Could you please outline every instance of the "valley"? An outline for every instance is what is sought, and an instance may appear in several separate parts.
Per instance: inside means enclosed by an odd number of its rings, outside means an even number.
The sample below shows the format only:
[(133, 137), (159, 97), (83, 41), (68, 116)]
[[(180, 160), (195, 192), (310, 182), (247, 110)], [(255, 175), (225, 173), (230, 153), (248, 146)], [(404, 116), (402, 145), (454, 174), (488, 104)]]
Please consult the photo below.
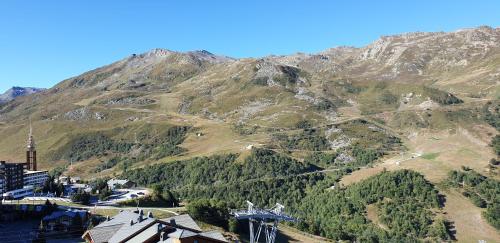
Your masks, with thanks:
[[(0, 104), (0, 136), (8, 139), (0, 140), (1, 160), (23, 161), (26, 136), (31, 120), (42, 169), (60, 169), (68, 176), (91, 180), (97, 178), (127, 178), (145, 187), (160, 186), (163, 191), (179, 196), (187, 203), (211, 200), (232, 208), (244, 206), (246, 199), (264, 207), (282, 202), (290, 213), (301, 218), (302, 222), (287, 226), (290, 235), (299, 230), (333, 240), (399, 241), (426, 240), (469, 242), (483, 240), (490, 242), (500, 241), (500, 233), (483, 216), (484, 209), (475, 206), (455, 188), (446, 186), (450, 172), (468, 168), (496, 181), (500, 180), (498, 165), (489, 161), (499, 157), (490, 144), (499, 131), (500, 81), (500, 28), (481, 27), (445, 33), (411, 33), (384, 37), (364, 48), (338, 47), (314, 54), (297, 53), (292, 55), (237, 59), (201, 51), (183, 53), (160, 49), (130, 56), (111, 64), (65, 80), (50, 89), (17, 98)], [(225, 217), (219, 227), (227, 228), (230, 220)], [(413, 220), (413, 225), (398, 224), (402, 219)], [(497, 205), (497, 198), (488, 203)]]

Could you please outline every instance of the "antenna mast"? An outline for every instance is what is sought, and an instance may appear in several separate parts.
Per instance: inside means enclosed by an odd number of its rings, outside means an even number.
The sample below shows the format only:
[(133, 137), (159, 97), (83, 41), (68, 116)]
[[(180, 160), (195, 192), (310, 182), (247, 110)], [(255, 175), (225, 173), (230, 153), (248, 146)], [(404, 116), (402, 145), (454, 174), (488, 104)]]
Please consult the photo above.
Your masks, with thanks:
[(36, 153), (35, 142), (33, 137), (33, 133), (31, 115), (29, 118), (29, 134), (27, 142), (26, 158), (26, 162), (27, 170), (35, 171), (37, 170), (36, 157)]

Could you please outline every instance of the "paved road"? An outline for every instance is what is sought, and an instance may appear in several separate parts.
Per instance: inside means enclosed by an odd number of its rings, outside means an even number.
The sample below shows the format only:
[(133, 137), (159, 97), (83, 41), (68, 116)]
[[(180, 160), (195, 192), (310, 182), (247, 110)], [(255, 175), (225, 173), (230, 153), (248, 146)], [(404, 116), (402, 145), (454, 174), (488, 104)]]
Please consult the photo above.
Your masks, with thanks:
[[(138, 208), (136, 207), (121, 207), (109, 205), (96, 205), (92, 206), (74, 205), (67, 206), (63, 205), (62, 205), (57, 206), (61, 209), (65, 210), (69, 208), (76, 208), (92, 210), (93, 209), (106, 209), (127, 210), (135, 210)], [(183, 209), (182, 207), (176, 208), (170, 208), (148, 207), (139, 207), (142, 209), (147, 211), (148, 209), (161, 211), (170, 213), (175, 215), (179, 215), (180, 214), (172, 210), (176, 210)], [(30, 199), (30, 201), (34, 203), (36, 201), (40, 202), (44, 202), (47, 199), (51, 201), (56, 201), (72, 202), (68, 199), (64, 198), (48, 198), (36, 197), (41, 200), (34, 200), (34, 198)], [(5, 204), (17, 204), (18, 202), (17, 200), (9, 201), (6, 200), (2, 202)], [(28, 205), (31, 202), (27, 202)]]
[[(95, 209), (107, 209), (126, 210), (135, 210), (138, 208), (136, 207), (123, 207), (105, 206), (96, 205), (94, 206), (71, 206), (71, 208), (75, 208), (88, 209), (90, 210)], [(175, 215), (179, 215), (180, 214), (167, 208), (147, 207), (142, 207), (140, 208), (147, 211), (148, 209), (161, 211), (170, 213)], [(61, 208), (69, 208), (66, 206), (58, 206)], [(178, 209), (180, 208), (175, 208)]]

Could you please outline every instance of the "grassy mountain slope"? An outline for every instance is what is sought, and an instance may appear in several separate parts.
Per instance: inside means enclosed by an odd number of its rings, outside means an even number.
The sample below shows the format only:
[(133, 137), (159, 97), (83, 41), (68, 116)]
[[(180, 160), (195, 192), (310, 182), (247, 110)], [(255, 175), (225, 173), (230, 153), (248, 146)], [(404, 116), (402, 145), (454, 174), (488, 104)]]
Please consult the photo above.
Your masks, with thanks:
[[(149, 165), (166, 162), (191, 161), (203, 156), (235, 155), (230, 164), (245, 163), (255, 147), (261, 147), (290, 158), (297, 163), (313, 161), (314, 165), (325, 169), (343, 167), (362, 168), (342, 178), (341, 183), (348, 185), (386, 170), (412, 169), (422, 173), (431, 183), (438, 184), (446, 178), (448, 172), (465, 165), (494, 178), (498, 178), (497, 167), (488, 167), (488, 160), (495, 156), (489, 144), (496, 131), (500, 90), (500, 28), (479, 27), (446, 33), (412, 33), (383, 37), (364, 48), (338, 47), (315, 54), (298, 53), (293, 55), (235, 59), (201, 51), (181, 53), (162, 49), (155, 49), (143, 54), (135, 54), (111, 64), (68, 79), (43, 92), (17, 98), (0, 105), (0, 137), (0, 155), (2, 159), (23, 161), (30, 116), (33, 124), (41, 168), (67, 167), (67, 174), (88, 177), (116, 175)], [(462, 232), (457, 237), (482, 234), (466, 230), (475, 228), (458, 215), (449, 213), (451, 219)], [(460, 208), (460, 195), (448, 194)], [(291, 184), (303, 185), (292, 179)]]

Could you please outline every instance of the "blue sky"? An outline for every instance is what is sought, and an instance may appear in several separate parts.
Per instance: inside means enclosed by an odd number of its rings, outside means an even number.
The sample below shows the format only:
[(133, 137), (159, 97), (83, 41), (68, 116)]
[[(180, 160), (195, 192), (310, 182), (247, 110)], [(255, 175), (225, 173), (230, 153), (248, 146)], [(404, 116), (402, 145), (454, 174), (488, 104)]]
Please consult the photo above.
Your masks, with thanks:
[(296, 52), (317, 52), (324, 49), (341, 45), (362, 46), (372, 42), (380, 36), (415, 31), (452, 31), (460, 28), (484, 25), (500, 27), (500, 1), (449, 1), (445, 0), (393, 1), (295, 1), (291, 0), (277, 1), (214, 1), (125, 1), (97, 0), (45, 1), (1, 0), (0, 8), (0, 93), (12, 86), (50, 87), (62, 80), (125, 57), (133, 53), (140, 53), (153, 48), (164, 48), (181, 51), (205, 49), (214, 53), (237, 57), (258, 57), (270, 54), (288, 54)]

